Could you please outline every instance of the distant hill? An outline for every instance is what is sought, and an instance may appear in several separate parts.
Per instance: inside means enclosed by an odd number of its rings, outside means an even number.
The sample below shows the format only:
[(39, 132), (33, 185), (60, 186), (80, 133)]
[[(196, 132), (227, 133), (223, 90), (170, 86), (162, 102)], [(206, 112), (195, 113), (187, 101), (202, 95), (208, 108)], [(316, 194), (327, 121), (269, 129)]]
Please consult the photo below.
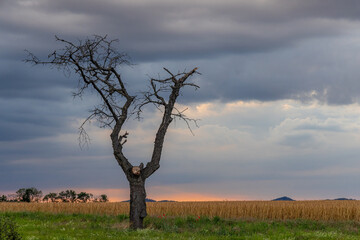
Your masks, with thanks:
[(286, 196), (284, 196), (282, 197), (271, 200), (274, 201), (296, 201)]
[(146, 198), (145, 201), (146, 202), (156, 202), (156, 200)]
[(169, 200), (161, 200), (159, 201), (156, 202), (175, 202), (177, 201)]
[(342, 198), (338, 198), (336, 199), (333, 200), (356, 200), (356, 199)]

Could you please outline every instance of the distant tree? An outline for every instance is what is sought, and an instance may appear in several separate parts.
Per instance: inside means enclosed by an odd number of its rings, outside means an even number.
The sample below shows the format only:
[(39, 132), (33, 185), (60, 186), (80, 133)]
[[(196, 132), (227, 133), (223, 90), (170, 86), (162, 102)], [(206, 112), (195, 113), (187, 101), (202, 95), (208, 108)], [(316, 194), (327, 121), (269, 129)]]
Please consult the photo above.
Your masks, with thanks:
[(101, 194), (103, 195), (99, 195), (93, 198), (93, 201), (96, 202), (107, 202), (109, 201), (107, 195), (105, 194)]
[(77, 194), (77, 199), (82, 202), (86, 203), (86, 202), (90, 201), (90, 200), (93, 196), (93, 194), (84, 192), (79, 192), (81, 193)]
[(100, 194), (100, 202), (108, 202), (109, 201), (107, 195), (106, 194), (102, 194), (101, 196)]
[(77, 197), (77, 195), (75, 191), (73, 190), (67, 190), (60, 192), (58, 195), (58, 199), (59, 199), (64, 202), (75, 202)]
[(56, 202), (56, 201), (58, 198), (58, 194), (56, 193), (51, 192), (49, 193), (48, 194), (44, 196), (43, 201), (45, 201)]
[(7, 196), (3, 195), (0, 197), (0, 202), (6, 202), (7, 200)]
[[(63, 48), (59, 49), (48, 55), (48, 61), (41, 60), (31, 53), (25, 61), (37, 65), (46, 65), (60, 69), (68, 73), (75, 73), (79, 78), (79, 87), (74, 96), (82, 96), (86, 89), (94, 92), (101, 98), (101, 104), (93, 108), (90, 115), (80, 127), (80, 141), (89, 139), (83, 127), (85, 123), (93, 119), (97, 120), (101, 127), (109, 127), (112, 131), (110, 136), (112, 143), (113, 153), (115, 158), (122, 169), (130, 185), (130, 223), (132, 229), (143, 228), (143, 219), (147, 216), (145, 182), (160, 166), (160, 161), (167, 129), (175, 117), (181, 119), (189, 125), (189, 121), (196, 121), (185, 116), (183, 110), (179, 110), (175, 105), (182, 88), (187, 86), (199, 88), (196, 84), (188, 81), (190, 77), (198, 73), (196, 68), (186, 71), (174, 73), (164, 67), (164, 70), (169, 77), (161, 78), (150, 78), (148, 91), (136, 95), (129, 92), (130, 86), (123, 80), (120, 70), (121, 66), (129, 64), (127, 55), (120, 52), (113, 46), (114, 40), (108, 41), (106, 37), (96, 36), (94, 38), (72, 42), (56, 37), (56, 40), (63, 44)], [(129, 133), (123, 129), (124, 123), (135, 113), (139, 119), (143, 109), (148, 104), (153, 105), (162, 113), (162, 119), (156, 133), (152, 155), (146, 165), (142, 163), (138, 166), (133, 166), (125, 156), (123, 150)]]
[(31, 188), (23, 188), (19, 189), (16, 193), (18, 201), (27, 202), (31, 202), (35, 201), (37, 202), (41, 200), (42, 195), (42, 191), (37, 189), (33, 187)]
[(24, 201), (28, 199), (28, 198), (29, 197), (25, 196), (26, 192), (26, 189), (24, 188), (22, 188), (17, 191), (16, 192), (17, 200), (20, 201)]

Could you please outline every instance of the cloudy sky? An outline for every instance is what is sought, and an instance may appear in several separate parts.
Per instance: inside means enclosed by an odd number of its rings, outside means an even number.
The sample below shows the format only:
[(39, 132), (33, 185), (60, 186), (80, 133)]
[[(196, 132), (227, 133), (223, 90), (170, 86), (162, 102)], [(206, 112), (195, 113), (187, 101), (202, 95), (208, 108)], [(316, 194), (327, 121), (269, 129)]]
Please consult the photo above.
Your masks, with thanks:
[[(88, 94), (82, 99), (73, 99), (72, 94), (77, 85), (77, 75), (66, 76), (62, 71), (24, 63), (26, 49), (43, 58), (62, 45), (55, 41), (54, 35), (74, 41), (96, 34), (119, 40), (118, 49), (129, 54), (134, 65), (121, 68), (122, 75), (133, 93), (147, 86), (149, 76), (167, 76), (161, 68), (166, 67), (175, 72), (198, 67), (202, 75), (192, 78), (201, 87), (197, 92), (187, 88), (179, 100), (179, 105), (184, 108), (188, 107), (187, 115), (200, 120), (193, 136), (181, 122), (172, 125), (168, 131), (160, 169), (146, 181), (148, 197), (153, 199), (192, 200), (266, 200), (286, 195), (296, 199), (321, 199), (343, 197), (360, 198), (360, 105), (360, 2), (356, 0), (228, 0), (224, 1), (202, 0), (130, 0), (0, 0), (0, 194), (10, 194), (23, 187), (37, 187), (45, 192), (72, 189), (100, 194), (107, 193), (113, 201), (128, 199), (128, 183), (112, 155), (108, 130), (98, 128), (95, 122), (86, 126), (92, 142), (87, 148), (79, 149), (78, 128), (92, 106), (96, 105), (99, 100), (95, 94)], [(159, 123), (160, 114), (150, 110), (142, 121), (131, 120), (126, 125), (130, 134), (124, 152), (134, 165), (149, 161), (155, 131)]]

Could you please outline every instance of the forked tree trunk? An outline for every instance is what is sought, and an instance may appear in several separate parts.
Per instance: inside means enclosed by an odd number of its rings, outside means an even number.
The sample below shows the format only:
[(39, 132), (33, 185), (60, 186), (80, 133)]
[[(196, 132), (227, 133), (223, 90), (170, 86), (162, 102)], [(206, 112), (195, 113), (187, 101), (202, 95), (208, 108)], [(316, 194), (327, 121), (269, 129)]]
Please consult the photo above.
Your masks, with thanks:
[[(133, 229), (143, 228), (143, 220), (146, 216), (146, 203), (145, 180), (153, 174), (160, 166), (159, 164), (165, 136), (167, 129), (175, 116), (187, 122), (192, 120), (186, 117), (183, 113), (186, 109), (181, 112), (174, 107), (181, 88), (188, 86), (199, 88), (196, 84), (185, 82), (191, 75), (198, 73), (196, 67), (190, 71), (174, 74), (164, 68), (171, 78), (159, 79), (150, 78), (150, 90), (143, 93), (143, 101), (139, 102), (135, 107), (134, 112), (140, 114), (144, 106), (148, 104), (153, 104), (163, 112), (163, 117), (155, 138), (153, 153), (151, 159), (144, 168), (143, 164), (137, 167), (133, 167), (123, 153), (123, 146), (126, 142), (128, 133), (121, 134), (123, 124), (129, 119), (128, 111), (138, 97), (130, 95), (127, 91), (125, 82), (122, 81), (121, 75), (117, 70), (119, 65), (128, 64), (128, 60), (126, 55), (116, 50), (113, 46), (114, 40), (108, 41), (105, 37), (95, 36), (94, 39), (88, 39), (75, 43), (56, 37), (56, 40), (65, 44), (64, 48), (50, 54), (47, 61), (40, 60), (30, 52), (29, 57), (24, 61), (39, 65), (49, 65), (60, 69), (73, 70), (80, 78), (79, 90), (74, 94), (81, 97), (85, 89), (92, 88), (98, 93), (102, 100), (102, 104), (91, 111), (92, 113), (83, 123), (80, 127), (80, 139), (87, 141), (88, 137), (83, 128), (84, 124), (92, 119), (97, 119), (102, 127), (110, 127), (113, 129), (111, 135), (112, 144), (115, 158), (121, 167), (130, 183), (130, 222)], [(164, 98), (162, 93), (169, 92), (168, 100)], [(117, 102), (120, 98), (127, 101)]]
[(130, 184), (130, 227), (133, 229), (142, 229), (143, 227), (143, 220), (147, 215), (145, 198), (146, 200), (145, 181), (141, 177), (137, 177), (139, 178), (131, 179)]

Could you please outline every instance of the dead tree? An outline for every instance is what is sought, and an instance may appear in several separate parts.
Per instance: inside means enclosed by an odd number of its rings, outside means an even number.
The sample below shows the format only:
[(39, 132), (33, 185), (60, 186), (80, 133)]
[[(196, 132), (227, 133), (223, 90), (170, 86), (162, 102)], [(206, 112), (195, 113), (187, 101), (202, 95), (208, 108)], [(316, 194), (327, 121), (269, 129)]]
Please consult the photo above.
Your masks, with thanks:
[[(100, 127), (107, 127), (112, 129), (111, 138), (114, 156), (125, 174), (130, 186), (130, 224), (133, 229), (143, 228), (143, 219), (147, 216), (145, 198), (146, 198), (145, 181), (159, 168), (165, 135), (170, 124), (174, 118), (179, 118), (185, 121), (188, 125), (190, 121), (196, 121), (185, 116), (183, 111), (178, 110), (175, 105), (181, 89), (186, 86), (200, 88), (195, 84), (187, 80), (195, 74), (199, 74), (196, 67), (190, 71), (179, 72), (175, 74), (164, 68), (168, 78), (160, 79), (151, 78), (148, 91), (144, 92), (138, 96), (130, 94), (119, 72), (119, 66), (129, 64), (127, 55), (116, 50), (113, 45), (116, 40), (108, 41), (106, 37), (98, 36), (74, 43), (60, 38), (56, 36), (56, 40), (63, 44), (64, 48), (55, 51), (49, 55), (47, 61), (40, 60), (34, 54), (30, 53), (25, 61), (37, 65), (46, 65), (74, 73), (79, 76), (79, 88), (73, 95), (81, 97), (85, 90), (92, 89), (101, 97), (101, 103), (90, 111), (90, 115), (80, 127), (80, 141), (86, 141), (88, 137), (83, 127), (85, 122), (95, 118), (100, 123)], [(124, 123), (135, 113), (139, 117), (144, 107), (149, 104), (153, 104), (163, 113), (162, 120), (156, 134), (152, 156), (146, 166), (142, 163), (138, 166), (133, 166), (125, 156), (123, 152), (123, 147), (127, 140), (128, 132), (123, 130)]]

